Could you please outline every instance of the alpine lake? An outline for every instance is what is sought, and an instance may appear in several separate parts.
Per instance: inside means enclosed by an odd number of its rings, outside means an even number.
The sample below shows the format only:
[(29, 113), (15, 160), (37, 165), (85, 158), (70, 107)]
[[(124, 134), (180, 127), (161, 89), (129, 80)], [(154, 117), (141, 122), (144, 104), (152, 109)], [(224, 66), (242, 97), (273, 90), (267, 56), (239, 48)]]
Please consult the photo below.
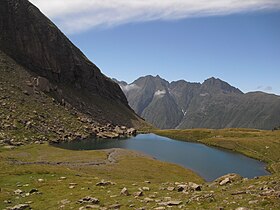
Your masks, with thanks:
[(208, 146), (198, 143), (184, 142), (152, 134), (138, 134), (137, 136), (125, 139), (99, 139), (93, 138), (85, 140), (66, 142), (54, 145), (58, 147), (71, 150), (98, 150), (115, 148), (119, 148), (131, 150), (143, 153), (161, 161), (169, 162), (177, 164), (189, 169), (190, 169), (198, 174), (207, 181), (212, 181), (221, 176), (231, 173), (236, 173), (244, 177), (251, 178), (258, 176), (268, 175), (269, 173), (266, 169), (266, 163), (250, 158), (239, 153), (233, 152), (232, 151)]

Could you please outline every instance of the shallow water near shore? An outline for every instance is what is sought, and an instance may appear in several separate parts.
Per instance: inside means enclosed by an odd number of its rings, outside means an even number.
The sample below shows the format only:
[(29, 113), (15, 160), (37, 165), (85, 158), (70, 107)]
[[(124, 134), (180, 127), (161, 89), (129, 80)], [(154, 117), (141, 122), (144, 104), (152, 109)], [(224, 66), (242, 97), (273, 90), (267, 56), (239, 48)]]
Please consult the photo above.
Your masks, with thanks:
[(237, 173), (244, 177), (251, 178), (258, 176), (267, 175), (270, 173), (265, 170), (266, 164), (260, 161), (250, 158), (238, 153), (226, 150), (210, 147), (203, 144), (186, 142), (171, 139), (153, 134), (140, 134), (135, 137), (127, 139), (115, 140), (117, 139), (91, 139), (80, 141), (65, 142), (55, 145), (58, 147), (73, 150), (97, 150), (115, 148), (120, 148), (138, 151), (151, 156), (159, 160), (177, 164), (190, 169), (197, 173), (207, 181), (211, 181), (223, 175), (230, 173)]

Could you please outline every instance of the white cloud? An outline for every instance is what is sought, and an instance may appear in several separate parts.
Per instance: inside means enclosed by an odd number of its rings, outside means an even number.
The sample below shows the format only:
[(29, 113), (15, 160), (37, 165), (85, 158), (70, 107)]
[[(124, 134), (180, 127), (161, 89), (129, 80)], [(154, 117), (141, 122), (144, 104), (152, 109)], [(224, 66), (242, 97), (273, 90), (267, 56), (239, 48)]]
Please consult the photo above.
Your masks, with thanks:
[(131, 90), (139, 89), (140, 87), (135, 84), (131, 84), (127, 85), (120, 85), (121, 88), (124, 93), (126, 93), (130, 91)]
[(160, 96), (161, 97), (165, 95), (166, 94), (166, 90), (157, 90), (154, 94), (155, 97)]
[(157, 20), (172, 20), (193, 17), (223, 15), (250, 11), (276, 9), (280, 9), (280, 0), (29, 0), (33, 3), (45, 14), (56, 22), (62, 29), (65, 33), (75, 33), (87, 30), (98, 26), (107, 27), (133, 22), (139, 22)]

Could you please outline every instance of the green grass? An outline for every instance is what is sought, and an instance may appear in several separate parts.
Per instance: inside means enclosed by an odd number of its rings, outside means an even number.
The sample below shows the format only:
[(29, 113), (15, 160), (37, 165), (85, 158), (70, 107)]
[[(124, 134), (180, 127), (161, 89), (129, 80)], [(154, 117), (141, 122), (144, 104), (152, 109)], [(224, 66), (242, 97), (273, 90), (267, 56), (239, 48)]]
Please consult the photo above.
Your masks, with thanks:
[[(125, 150), (120, 150), (117, 157), (117, 163), (97, 166), (82, 166), (78, 163), (101, 161), (107, 158), (107, 151), (75, 151), (67, 150), (46, 145), (27, 145), (12, 150), (0, 148), (0, 209), (10, 206), (31, 201), (31, 207), (34, 209), (58, 209), (61, 205), (62, 200), (67, 199), (71, 202), (65, 205), (65, 209), (77, 209), (82, 206), (76, 202), (86, 196), (97, 197), (100, 201), (100, 206), (107, 207), (118, 202), (122, 205), (122, 209), (132, 209), (139, 208), (144, 206), (148, 209), (152, 209), (157, 206), (155, 202), (147, 203), (143, 202), (143, 199), (150, 196), (155, 196), (155, 199), (164, 200), (165, 197), (170, 197), (174, 200), (181, 200), (184, 206), (183, 209), (215, 209), (219, 207), (226, 207), (226, 209), (234, 209), (239, 206), (248, 206), (253, 209), (272, 209), (278, 209), (279, 205), (279, 199), (274, 196), (259, 196), (259, 189), (265, 186), (271, 189), (275, 188), (280, 179), (277, 174), (261, 177), (259, 179), (243, 180), (234, 184), (222, 187), (204, 182), (200, 177), (191, 171), (179, 166), (155, 160), (134, 152)], [(174, 182), (179, 182), (188, 183), (189, 181), (201, 184), (203, 189), (201, 192), (190, 192), (187, 194), (180, 192), (163, 190), (159, 188), (174, 186)], [(131, 194), (135, 192), (139, 191), (138, 187), (145, 187), (149, 187), (150, 191), (144, 192), (144, 197), (136, 198), (132, 195), (128, 196), (121, 196), (120, 192), (123, 187), (127, 188)], [(10, 161), (36, 162), (40, 161), (53, 162), (66, 162), (70, 165), (50, 165), (42, 164), (16, 165)], [(28, 192), (33, 188), (38, 189), (41, 194), (35, 194), (25, 197), (14, 195), (15, 189), (22, 189), (24, 193)], [(95, 184), (103, 179), (112, 181), (116, 184), (104, 187), (97, 187)], [(242, 195), (232, 195), (233, 192), (240, 191), (250, 189), (250, 193)], [(69, 183), (77, 183), (74, 189), (69, 189)], [(213, 198), (200, 198), (208, 194), (213, 194)], [(248, 201), (257, 200), (257, 203), (248, 205)], [(11, 201), (11, 204), (4, 204), (5, 199)], [(64, 181), (60, 177), (67, 177)], [(43, 182), (39, 182), (38, 179), (43, 179)], [(151, 183), (145, 183), (148, 179)], [(133, 204), (133, 208), (128, 207)]]
[[(29, 145), (12, 150), (1, 149), (0, 156), (0, 185), (1, 189), (0, 200), (0, 209), (5, 208), (4, 200), (11, 200), (13, 205), (29, 201), (33, 201), (31, 205), (33, 209), (56, 209), (60, 206), (59, 202), (64, 199), (68, 199), (72, 202), (67, 205), (67, 209), (73, 208), (77, 210), (80, 205), (75, 202), (83, 197), (88, 196), (96, 197), (101, 200), (101, 205), (108, 206), (117, 202), (125, 206), (131, 203), (139, 207), (143, 204), (138, 200), (132, 197), (128, 198), (132, 201), (129, 202), (127, 197), (120, 196), (120, 192), (123, 187), (127, 187), (131, 193), (138, 191), (139, 187), (147, 186), (151, 188), (149, 194), (158, 191), (161, 183), (179, 181), (192, 181), (198, 183), (203, 183), (202, 179), (191, 171), (176, 165), (157, 161), (135, 153), (127, 151), (122, 151), (118, 158), (118, 163), (98, 166), (79, 166), (78, 163), (97, 161), (106, 159), (107, 155), (105, 151), (73, 151), (57, 148), (47, 145)], [(17, 165), (11, 164), (10, 160), (17, 160), (25, 162), (47, 161), (52, 162), (69, 162), (74, 165), (61, 166), (45, 165), (36, 164), (30, 165)], [(26, 192), (33, 188), (37, 188), (42, 194), (31, 195), (27, 197), (22, 197), (16, 198), (13, 192), (18, 188)], [(103, 188), (95, 186), (101, 179), (109, 180), (117, 184)], [(69, 189), (69, 183), (78, 183), (74, 189)], [(158, 197), (165, 196), (165, 193), (159, 192)], [(62, 176), (67, 177), (66, 180), (58, 180)], [(38, 179), (44, 179), (44, 182), (38, 182)], [(152, 184), (144, 183), (148, 179)], [(29, 186), (25, 187), (22, 186), (29, 183)], [(110, 197), (110, 195), (115, 195), (118, 197)]]

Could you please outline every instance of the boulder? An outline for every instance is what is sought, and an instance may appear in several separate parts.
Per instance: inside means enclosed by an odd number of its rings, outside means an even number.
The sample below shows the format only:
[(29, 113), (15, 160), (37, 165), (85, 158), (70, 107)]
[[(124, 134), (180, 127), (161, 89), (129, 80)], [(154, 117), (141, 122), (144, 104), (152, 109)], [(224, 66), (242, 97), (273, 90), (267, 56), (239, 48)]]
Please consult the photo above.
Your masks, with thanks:
[(121, 205), (119, 204), (112, 204), (114, 205), (110, 205), (109, 208), (110, 209), (120, 209), (121, 207)]
[(40, 77), (36, 78), (35, 83), (36, 88), (41, 91), (46, 92), (50, 92), (50, 85), (49, 80), (43, 77), (38, 76)]
[(216, 183), (217, 183), (222, 186), (233, 182), (242, 180), (242, 177), (241, 176), (237, 174), (231, 173), (232, 174), (227, 174), (218, 178), (213, 182)]
[(115, 132), (120, 135), (124, 135), (125, 133), (125, 131), (118, 126), (116, 126), (114, 130), (114, 132)]
[(30, 209), (30, 206), (27, 204), (19, 204), (13, 207), (12, 207), (6, 209), (13, 210), (21, 210)]
[(123, 195), (128, 196), (129, 194), (128, 189), (124, 187), (123, 189), (122, 189), (120, 194)]
[(139, 191), (132, 194), (135, 196), (138, 197), (143, 196), (143, 191)]
[(187, 185), (177, 185), (177, 191), (180, 192), (184, 191), (187, 187)]
[(104, 139), (109, 138), (114, 139), (119, 138), (119, 134), (118, 133), (105, 131), (106, 132), (101, 132), (97, 133), (97, 137), (102, 138), (106, 138)]
[(100, 202), (99, 199), (88, 196), (83, 198), (78, 201), (80, 203), (85, 203), (98, 204)]
[(23, 191), (22, 190), (18, 189), (13, 192), (17, 195), (19, 195), (23, 193)]
[(114, 184), (110, 181), (101, 180), (101, 181), (96, 184), (96, 186), (103, 186), (112, 185)]
[(188, 184), (190, 188), (196, 191), (201, 191), (201, 187), (202, 189), (201, 185), (195, 184), (197, 183), (189, 182), (189, 184)]
[(134, 135), (132, 136), (136, 135), (136, 129), (132, 128), (128, 128), (130, 129), (127, 129), (126, 133), (129, 135)]
[(168, 189), (166, 190), (170, 191), (174, 191), (175, 189), (176, 188), (171, 186), (166, 188)]
[(231, 183), (231, 181), (228, 177), (226, 178), (219, 183), (220, 186), (227, 185), (225, 184)]

